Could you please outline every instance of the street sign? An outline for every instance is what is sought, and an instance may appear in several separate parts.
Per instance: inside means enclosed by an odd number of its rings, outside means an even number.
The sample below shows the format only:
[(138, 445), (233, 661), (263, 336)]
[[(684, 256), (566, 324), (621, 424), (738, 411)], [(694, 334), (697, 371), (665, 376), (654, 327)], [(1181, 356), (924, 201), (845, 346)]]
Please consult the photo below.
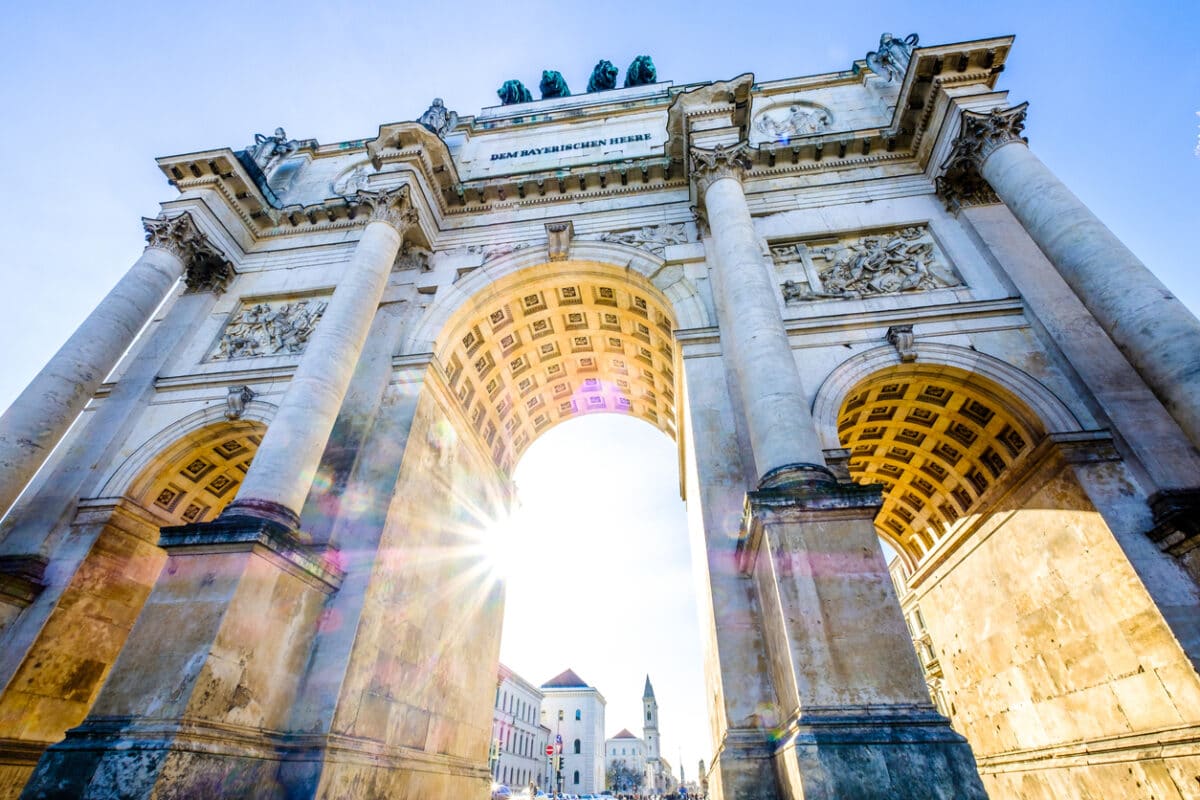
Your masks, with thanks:
[(545, 745), (545, 756), (552, 756), (554, 753), (554, 746), (549, 744)]

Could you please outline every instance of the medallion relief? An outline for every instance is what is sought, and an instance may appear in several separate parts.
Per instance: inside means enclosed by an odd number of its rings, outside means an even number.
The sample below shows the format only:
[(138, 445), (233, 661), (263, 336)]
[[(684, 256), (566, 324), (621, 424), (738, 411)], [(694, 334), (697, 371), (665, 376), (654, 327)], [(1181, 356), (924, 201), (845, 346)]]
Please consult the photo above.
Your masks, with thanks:
[(962, 281), (940, 252), (926, 224), (891, 230), (852, 234), (835, 238), (776, 244), (771, 245), (772, 258), (786, 279), (781, 286), (785, 302), (792, 303), (831, 298), (851, 298), (922, 291), (962, 286)]
[(785, 142), (791, 139), (829, 131), (833, 123), (833, 116), (830, 110), (814, 103), (801, 101), (789, 104), (770, 107), (756, 116), (753, 126), (762, 141)]
[(327, 305), (327, 300), (319, 298), (306, 298), (287, 301), (263, 301), (245, 302), (231, 315), (209, 360), (225, 360), (284, 354), (297, 354), (303, 351)]

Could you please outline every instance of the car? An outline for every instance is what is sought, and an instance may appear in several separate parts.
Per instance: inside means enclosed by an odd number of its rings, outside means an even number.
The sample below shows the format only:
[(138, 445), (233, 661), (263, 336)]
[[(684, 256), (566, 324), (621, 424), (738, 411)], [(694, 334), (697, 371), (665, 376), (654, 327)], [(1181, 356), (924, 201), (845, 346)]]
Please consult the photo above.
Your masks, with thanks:
[(514, 797), (512, 790), (504, 784), (494, 783), (491, 790), (491, 800), (509, 800)]

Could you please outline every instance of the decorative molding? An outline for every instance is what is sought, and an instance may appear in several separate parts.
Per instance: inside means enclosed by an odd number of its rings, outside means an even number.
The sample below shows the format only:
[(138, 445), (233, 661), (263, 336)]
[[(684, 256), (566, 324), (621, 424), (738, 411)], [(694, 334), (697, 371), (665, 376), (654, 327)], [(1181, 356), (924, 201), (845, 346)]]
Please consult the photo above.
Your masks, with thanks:
[(282, 354), (297, 354), (303, 352), (329, 301), (312, 298), (306, 298), (273, 305), (268, 302), (243, 303), (230, 317), (209, 360), (239, 359)]
[(188, 293), (206, 292), (222, 293), (236, 273), (232, 265), (218, 248), (212, 245), (198, 227), (190, 212), (184, 212), (170, 218), (163, 214), (156, 218), (142, 218), (149, 248), (161, 249), (171, 253), (185, 263), (184, 278)]
[[(784, 281), (781, 288), (785, 302), (789, 304), (824, 299), (854, 299), (868, 296), (904, 293), (962, 286), (962, 282), (940, 253), (927, 225), (916, 225), (893, 230), (859, 234), (828, 240), (814, 240), (770, 246), (771, 254), (778, 267), (797, 263), (803, 270), (792, 268), (793, 278)], [(818, 269), (815, 262), (821, 259), (830, 265)]]
[(418, 222), (418, 214), (411, 201), (409, 185), (404, 185), (394, 189), (373, 191), (360, 190), (350, 199), (356, 206), (365, 206), (370, 209), (369, 222), (381, 222), (390, 225), (402, 238), (407, 230)]
[(701, 197), (713, 183), (724, 178), (732, 178), (741, 183), (753, 164), (749, 154), (750, 146), (748, 141), (742, 141), (728, 147), (719, 145), (712, 149), (689, 147), (689, 168), (691, 177), (695, 184)]

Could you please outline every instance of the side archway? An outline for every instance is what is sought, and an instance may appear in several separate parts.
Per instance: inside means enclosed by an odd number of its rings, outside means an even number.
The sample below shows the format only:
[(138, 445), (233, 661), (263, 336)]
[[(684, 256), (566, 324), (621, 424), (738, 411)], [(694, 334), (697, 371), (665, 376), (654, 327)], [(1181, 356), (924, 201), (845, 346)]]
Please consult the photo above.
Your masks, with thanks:
[(855, 482), (881, 484), (884, 488), (884, 505), (876, 519), (876, 529), (914, 567), (963, 519), (979, 510), (988, 492), (1011, 475), (1047, 434), (1040, 420), (1014, 395), (992, 381), (953, 366), (906, 364), (879, 370), (851, 387), (838, 412), (837, 431), (840, 444), (849, 451), (849, 470)]
[[(212, 520), (232, 497), (259, 442), (275, 410), (274, 404), (257, 399), (247, 403), (240, 419), (232, 421), (225, 417), (223, 405), (206, 408), (188, 415), (167, 426), (150, 437), (140, 446), (103, 482), (98, 497), (127, 497), (157, 516), (165, 517), (164, 525)], [(195, 518), (185, 517), (191, 504), (198, 508), (190, 512)], [(206, 488), (212, 489), (206, 496), (196, 492)], [(236, 484), (217, 479), (223, 474)], [(206, 464), (194, 463), (198, 457)]]

